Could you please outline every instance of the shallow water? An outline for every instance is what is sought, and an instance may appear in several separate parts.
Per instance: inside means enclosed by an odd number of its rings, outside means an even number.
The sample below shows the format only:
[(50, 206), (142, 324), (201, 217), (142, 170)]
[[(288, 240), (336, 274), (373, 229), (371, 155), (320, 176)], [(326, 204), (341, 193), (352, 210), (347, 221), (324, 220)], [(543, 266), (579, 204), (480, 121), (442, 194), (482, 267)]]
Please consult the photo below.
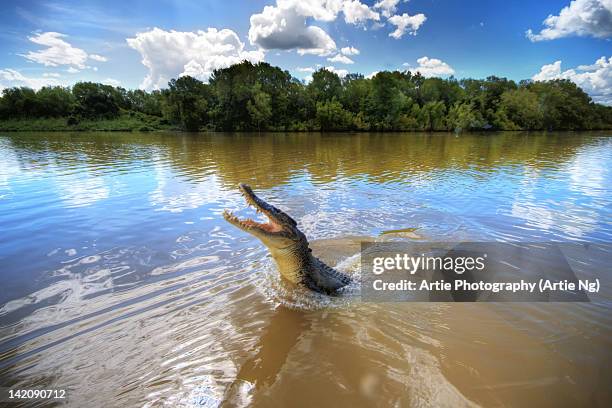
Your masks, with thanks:
[(576, 406), (610, 406), (612, 328), (610, 271), (602, 278), (602, 292), (589, 303), (553, 304), (366, 303), (350, 293), (336, 300), (289, 288), (281, 280), (261, 243), (226, 223), (220, 216), (224, 208), (247, 214), (236, 184), (248, 182), (261, 197), (290, 213), (311, 240), (316, 254), (347, 272), (358, 270), (358, 240), (393, 235), (396, 239), (450, 241), (612, 241), (612, 139), (609, 133), (572, 133), (435, 134), (292, 134), (230, 135), (49, 133), (0, 135), (0, 277), (0, 387), (68, 389), (70, 406), (314, 406)]

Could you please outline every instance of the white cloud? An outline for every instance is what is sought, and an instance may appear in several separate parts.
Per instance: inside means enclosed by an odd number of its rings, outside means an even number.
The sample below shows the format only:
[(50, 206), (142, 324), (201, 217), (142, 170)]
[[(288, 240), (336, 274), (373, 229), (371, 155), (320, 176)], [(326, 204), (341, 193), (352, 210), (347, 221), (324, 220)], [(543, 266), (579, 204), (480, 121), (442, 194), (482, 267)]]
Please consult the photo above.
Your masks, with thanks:
[(531, 78), (535, 81), (544, 81), (554, 79), (558, 77), (561, 73), (561, 61), (559, 60), (553, 63), (542, 66), (540, 72)]
[(612, 105), (612, 58), (601, 57), (591, 65), (581, 65), (574, 69), (570, 69), (565, 71), (561, 71), (561, 61), (557, 61), (551, 64), (542, 66), (540, 72), (531, 78), (535, 81), (543, 81), (557, 79), (568, 79), (575, 83), (591, 96), (592, 99), (596, 102), (608, 105)]
[(28, 38), (31, 42), (48, 48), (38, 51), (31, 51), (23, 56), (28, 60), (48, 66), (70, 65), (82, 69), (86, 67), (85, 63), (88, 56), (84, 50), (74, 47), (63, 39), (68, 36), (55, 32), (44, 32)]
[(107, 78), (101, 81), (103, 84), (110, 85), (116, 87), (117, 87), (121, 86), (121, 82), (119, 80), (111, 78)]
[(350, 46), (349, 47), (345, 47), (341, 48), (340, 52), (344, 55), (348, 56), (355, 55), (359, 55), (360, 53), (360, 52), (357, 48)]
[(277, 0), (275, 6), (265, 6), (261, 13), (253, 14), (250, 18), (250, 27), (248, 35), (250, 43), (267, 50), (272, 49), (281, 49), (286, 50), (295, 49), (301, 54), (311, 54), (323, 56), (332, 54), (336, 49), (336, 43), (322, 28), (311, 24), (312, 20), (329, 23), (335, 21), (341, 11), (344, 16), (344, 21), (349, 24), (362, 24), (369, 20), (379, 21), (379, 14), (366, 5), (357, 0)]
[(139, 33), (134, 37), (126, 40), (129, 46), (139, 52), (142, 57), (142, 63), (148, 68), (149, 72), (140, 87), (147, 89), (157, 89), (165, 86), (170, 79), (183, 75), (190, 75), (202, 80), (207, 81), (213, 70), (227, 67), (245, 60), (256, 62), (263, 61), (264, 54), (261, 50), (247, 51), (236, 33), (231, 30), (210, 28), (206, 31), (189, 32), (167, 31), (155, 28), (150, 31)]
[(295, 69), (297, 72), (312, 73), (316, 70), (314, 68), (310, 67), (298, 67)]
[(61, 81), (56, 78), (53, 74), (43, 75), (43, 77), (29, 77), (24, 75), (18, 71), (13, 69), (0, 70), (0, 89), (8, 88), (16, 86), (25, 86), (37, 90), (45, 86), (53, 86), (62, 85)]
[(105, 57), (100, 55), (95, 54), (91, 54), (90, 53), (89, 58), (95, 61), (101, 62), (105, 62), (109, 60)]
[(107, 61), (106, 57), (95, 54), (88, 55), (84, 50), (73, 46), (63, 39), (68, 36), (57, 32), (43, 32), (27, 38), (34, 43), (47, 48), (37, 51), (31, 51), (26, 54), (20, 54), (30, 61), (53, 67), (64, 65), (70, 66), (73, 70), (77, 68), (81, 69), (90, 68), (85, 64), (88, 59), (101, 62)]
[(338, 54), (333, 57), (327, 58), (328, 61), (333, 62), (345, 64), (352, 64), (355, 62), (346, 56), (341, 54)]
[(72, 74), (77, 73), (81, 71), (73, 67), (69, 67), (66, 71)]
[(58, 73), (43, 73), (43, 77), (48, 78), (58, 78), (62, 76)]
[(343, 10), (345, 22), (351, 24), (355, 24), (362, 23), (368, 20), (373, 20), (377, 21), (381, 18), (378, 13), (372, 10), (366, 5), (356, 0), (350, 1), (344, 1)]
[(300, 54), (328, 55), (336, 49), (336, 45), (333, 39), (320, 27), (307, 25), (305, 16), (298, 13), (297, 8), (286, 8), (266, 6), (261, 14), (255, 14), (250, 17), (250, 27), (248, 35), (250, 43), (267, 50), (272, 49), (297, 49)]
[(371, 24), (370, 29), (375, 31), (385, 26), (385, 24), (380, 22), (375, 22)]
[(310, 17), (318, 21), (331, 22), (335, 20), (341, 11), (344, 15), (344, 19), (346, 23), (353, 24), (358, 24), (368, 20), (380, 20), (379, 14), (366, 5), (358, 0), (277, 0), (276, 8), (287, 10), (292, 9), (301, 16)]
[(530, 29), (526, 31), (526, 35), (532, 42), (557, 39), (574, 35), (579, 36), (590, 36), (598, 38), (608, 38), (612, 37), (612, 0), (574, 0), (560, 11), (558, 15), (550, 15), (542, 22), (546, 27), (536, 34)]
[(338, 69), (333, 66), (326, 66), (325, 69), (327, 70), (335, 73), (341, 78), (342, 78), (349, 74), (348, 70), (344, 69)]
[(381, 71), (374, 71), (372, 72), (366, 76), (364, 77), (367, 79), (371, 79), (379, 73)]
[(374, 4), (373, 8), (381, 10), (381, 14), (385, 17), (389, 17), (393, 15), (396, 11), (399, 0), (381, 0)]
[[(422, 76), (429, 77), (451, 75), (455, 72), (453, 68), (448, 64), (444, 62), (439, 59), (424, 56), (416, 60), (419, 66), (412, 68), (407, 68), (412, 72), (420, 72)], [(402, 64), (407, 67), (411, 67), (409, 63)]]
[(305, 17), (311, 17), (316, 20), (328, 22), (334, 21), (339, 13), (342, 9), (342, 1), (334, 0), (277, 0), (276, 8), (287, 10), (292, 9), (298, 14)]
[(411, 16), (406, 13), (400, 15), (395, 15), (389, 18), (388, 22), (396, 26), (396, 30), (389, 34), (389, 36), (399, 40), (408, 30), (410, 35), (416, 35), (418, 29), (427, 19), (425, 15), (421, 13)]

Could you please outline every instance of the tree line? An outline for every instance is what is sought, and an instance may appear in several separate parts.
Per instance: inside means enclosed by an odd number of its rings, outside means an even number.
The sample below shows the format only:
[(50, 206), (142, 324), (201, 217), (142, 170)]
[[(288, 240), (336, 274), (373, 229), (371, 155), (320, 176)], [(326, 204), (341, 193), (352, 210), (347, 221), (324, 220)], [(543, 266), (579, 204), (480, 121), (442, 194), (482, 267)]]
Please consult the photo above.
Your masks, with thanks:
[(37, 91), (24, 87), (4, 88), (0, 102), (0, 120), (47, 118), (65, 118), (68, 125), (84, 120), (106, 119), (138, 115), (159, 118), (156, 123), (189, 131), (206, 130), (233, 131), (308, 131), (312, 130), (401, 131), (520, 130), (579, 130), (612, 128), (612, 107), (594, 103), (586, 93), (571, 81), (562, 79), (540, 82), (526, 80), (518, 82), (493, 76), (484, 79), (426, 78), (418, 73), (382, 70), (369, 79), (360, 74), (349, 74), (342, 78), (323, 67), (312, 74), (312, 78), (307, 84), (293, 77), (288, 72), (264, 62), (255, 64), (245, 61), (227, 68), (214, 70), (207, 84), (188, 75), (172, 79), (166, 89), (151, 91), (131, 90), (98, 83), (80, 82), (71, 87), (44, 87)]

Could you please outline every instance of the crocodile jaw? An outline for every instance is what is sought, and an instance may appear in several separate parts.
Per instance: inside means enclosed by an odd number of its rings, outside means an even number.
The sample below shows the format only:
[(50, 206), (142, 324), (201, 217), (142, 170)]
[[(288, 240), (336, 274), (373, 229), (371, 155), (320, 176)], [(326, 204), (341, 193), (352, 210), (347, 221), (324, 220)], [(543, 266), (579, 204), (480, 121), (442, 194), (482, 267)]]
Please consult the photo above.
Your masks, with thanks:
[(329, 267), (312, 255), (305, 235), (298, 229), (296, 221), (279, 209), (267, 203), (255, 195), (249, 186), (240, 183), (240, 189), (248, 205), (254, 207), (256, 211), (262, 213), (268, 218), (268, 222), (262, 223), (249, 219), (242, 220), (226, 210), (223, 215), (227, 221), (244, 231), (260, 239), (268, 249), (278, 267), (280, 274), (287, 280), (296, 284), (301, 284), (313, 290), (331, 294), (341, 287), (347, 285), (350, 281), (349, 277)]

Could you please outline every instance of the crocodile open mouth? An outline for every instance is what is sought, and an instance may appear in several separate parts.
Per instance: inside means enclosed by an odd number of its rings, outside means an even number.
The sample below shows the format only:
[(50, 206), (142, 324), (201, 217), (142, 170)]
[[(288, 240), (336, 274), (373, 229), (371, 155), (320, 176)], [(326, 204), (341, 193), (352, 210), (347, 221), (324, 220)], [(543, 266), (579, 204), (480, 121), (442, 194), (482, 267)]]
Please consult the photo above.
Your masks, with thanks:
[(258, 230), (269, 234), (273, 234), (281, 232), (284, 230), (282, 225), (275, 219), (274, 208), (257, 197), (252, 191), (250, 187), (244, 184), (240, 184), (239, 188), (249, 206), (255, 209), (257, 213), (265, 214), (268, 222), (259, 222), (250, 218), (242, 219), (239, 218), (226, 209), (223, 214), (224, 218), (229, 222), (247, 231)]

